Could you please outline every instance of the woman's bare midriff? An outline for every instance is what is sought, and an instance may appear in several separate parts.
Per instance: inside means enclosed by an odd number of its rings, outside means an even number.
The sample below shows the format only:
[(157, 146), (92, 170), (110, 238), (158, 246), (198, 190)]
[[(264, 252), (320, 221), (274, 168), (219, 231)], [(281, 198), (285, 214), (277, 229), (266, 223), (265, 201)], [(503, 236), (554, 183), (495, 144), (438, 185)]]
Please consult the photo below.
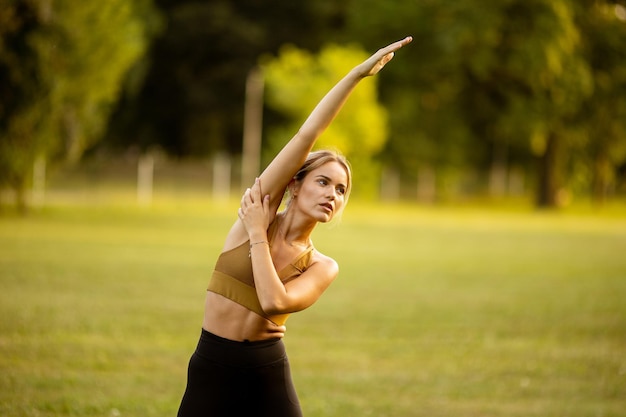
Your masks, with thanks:
[(236, 341), (252, 341), (272, 339), (278, 337), (282, 337), (283, 333), (280, 326), (261, 316), (249, 310), (241, 305), (218, 294), (207, 291), (203, 324), (204, 329), (220, 337)]

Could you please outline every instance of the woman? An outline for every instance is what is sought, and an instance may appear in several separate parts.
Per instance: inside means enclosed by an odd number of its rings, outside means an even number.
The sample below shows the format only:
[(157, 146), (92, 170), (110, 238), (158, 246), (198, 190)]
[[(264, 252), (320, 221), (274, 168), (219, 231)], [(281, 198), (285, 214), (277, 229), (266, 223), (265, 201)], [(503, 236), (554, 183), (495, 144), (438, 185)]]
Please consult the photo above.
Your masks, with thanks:
[[(289, 365), (282, 340), (286, 330), (284, 324), (289, 314), (305, 309), (314, 303), (337, 276), (338, 264), (313, 248), (309, 237), (318, 222), (329, 222), (345, 205), (351, 186), (351, 174), (347, 162), (340, 156), (328, 151), (310, 152), (316, 140), (331, 122), (360, 80), (377, 73), (393, 58), (394, 52), (413, 40), (408, 37), (379, 50), (352, 70), (330, 90), (313, 111), (297, 133), (284, 147), (242, 198), (237, 220), (227, 235), (223, 251), (218, 259), (208, 287), (201, 338), (189, 364), (187, 387), (178, 412), (178, 417), (251, 415), (260, 416), (289, 417), (302, 415), (290, 374)], [(286, 190), (290, 196), (286, 208), (277, 214)]]

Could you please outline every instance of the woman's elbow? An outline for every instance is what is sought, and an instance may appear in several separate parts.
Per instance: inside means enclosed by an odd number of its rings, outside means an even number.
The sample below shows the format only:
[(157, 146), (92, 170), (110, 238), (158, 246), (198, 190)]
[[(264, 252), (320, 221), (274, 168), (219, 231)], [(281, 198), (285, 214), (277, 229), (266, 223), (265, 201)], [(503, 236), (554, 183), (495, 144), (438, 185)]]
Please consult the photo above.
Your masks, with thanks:
[(272, 299), (260, 300), (262, 310), (268, 315), (276, 315), (289, 313), (288, 309), (285, 303), (279, 299), (275, 298), (270, 298)]

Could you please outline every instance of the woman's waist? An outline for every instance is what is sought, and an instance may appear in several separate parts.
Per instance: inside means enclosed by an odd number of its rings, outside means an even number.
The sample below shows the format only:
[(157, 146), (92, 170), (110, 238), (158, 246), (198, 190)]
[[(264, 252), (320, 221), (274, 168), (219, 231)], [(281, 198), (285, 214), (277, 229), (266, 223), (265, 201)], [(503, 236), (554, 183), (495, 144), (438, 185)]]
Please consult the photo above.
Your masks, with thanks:
[(276, 338), (274, 339), (255, 341), (235, 341), (221, 337), (210, 332), (202, 328), (201, 336), (195, 351), (195, 355), (205, 360), (225, 366), (236, 368), (254, 368), (261, 367), (283, 362), (287, 357), (284, 345), (281, 339)]
[[(252, 342), (266, 340), (279, 339), (284, 336), (284, 327), (274, 322), (268, 318), (260, 315), (233, 301), (218, 294), (207, 292), (203, 324), (203, 329), (217, 336), (237, 342)], [(283, 324), (286, 317), (278, 316), (283, 319)]]

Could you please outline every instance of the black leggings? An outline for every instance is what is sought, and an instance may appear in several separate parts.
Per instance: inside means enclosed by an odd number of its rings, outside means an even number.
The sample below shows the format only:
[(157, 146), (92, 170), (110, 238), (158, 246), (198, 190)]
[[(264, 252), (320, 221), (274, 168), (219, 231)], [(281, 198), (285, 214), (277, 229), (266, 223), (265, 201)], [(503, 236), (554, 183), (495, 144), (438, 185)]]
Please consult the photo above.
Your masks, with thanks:
[(178, 417), (228, 417), (232, 416), (285, 417), (301, 417), (302, 413), (292, 381), (289, 364), (282, 339), (253, 342), (237, 342), (219, 337), (203, 329), (198, 345), (189, 362), (187, 386), (178, 413)]

